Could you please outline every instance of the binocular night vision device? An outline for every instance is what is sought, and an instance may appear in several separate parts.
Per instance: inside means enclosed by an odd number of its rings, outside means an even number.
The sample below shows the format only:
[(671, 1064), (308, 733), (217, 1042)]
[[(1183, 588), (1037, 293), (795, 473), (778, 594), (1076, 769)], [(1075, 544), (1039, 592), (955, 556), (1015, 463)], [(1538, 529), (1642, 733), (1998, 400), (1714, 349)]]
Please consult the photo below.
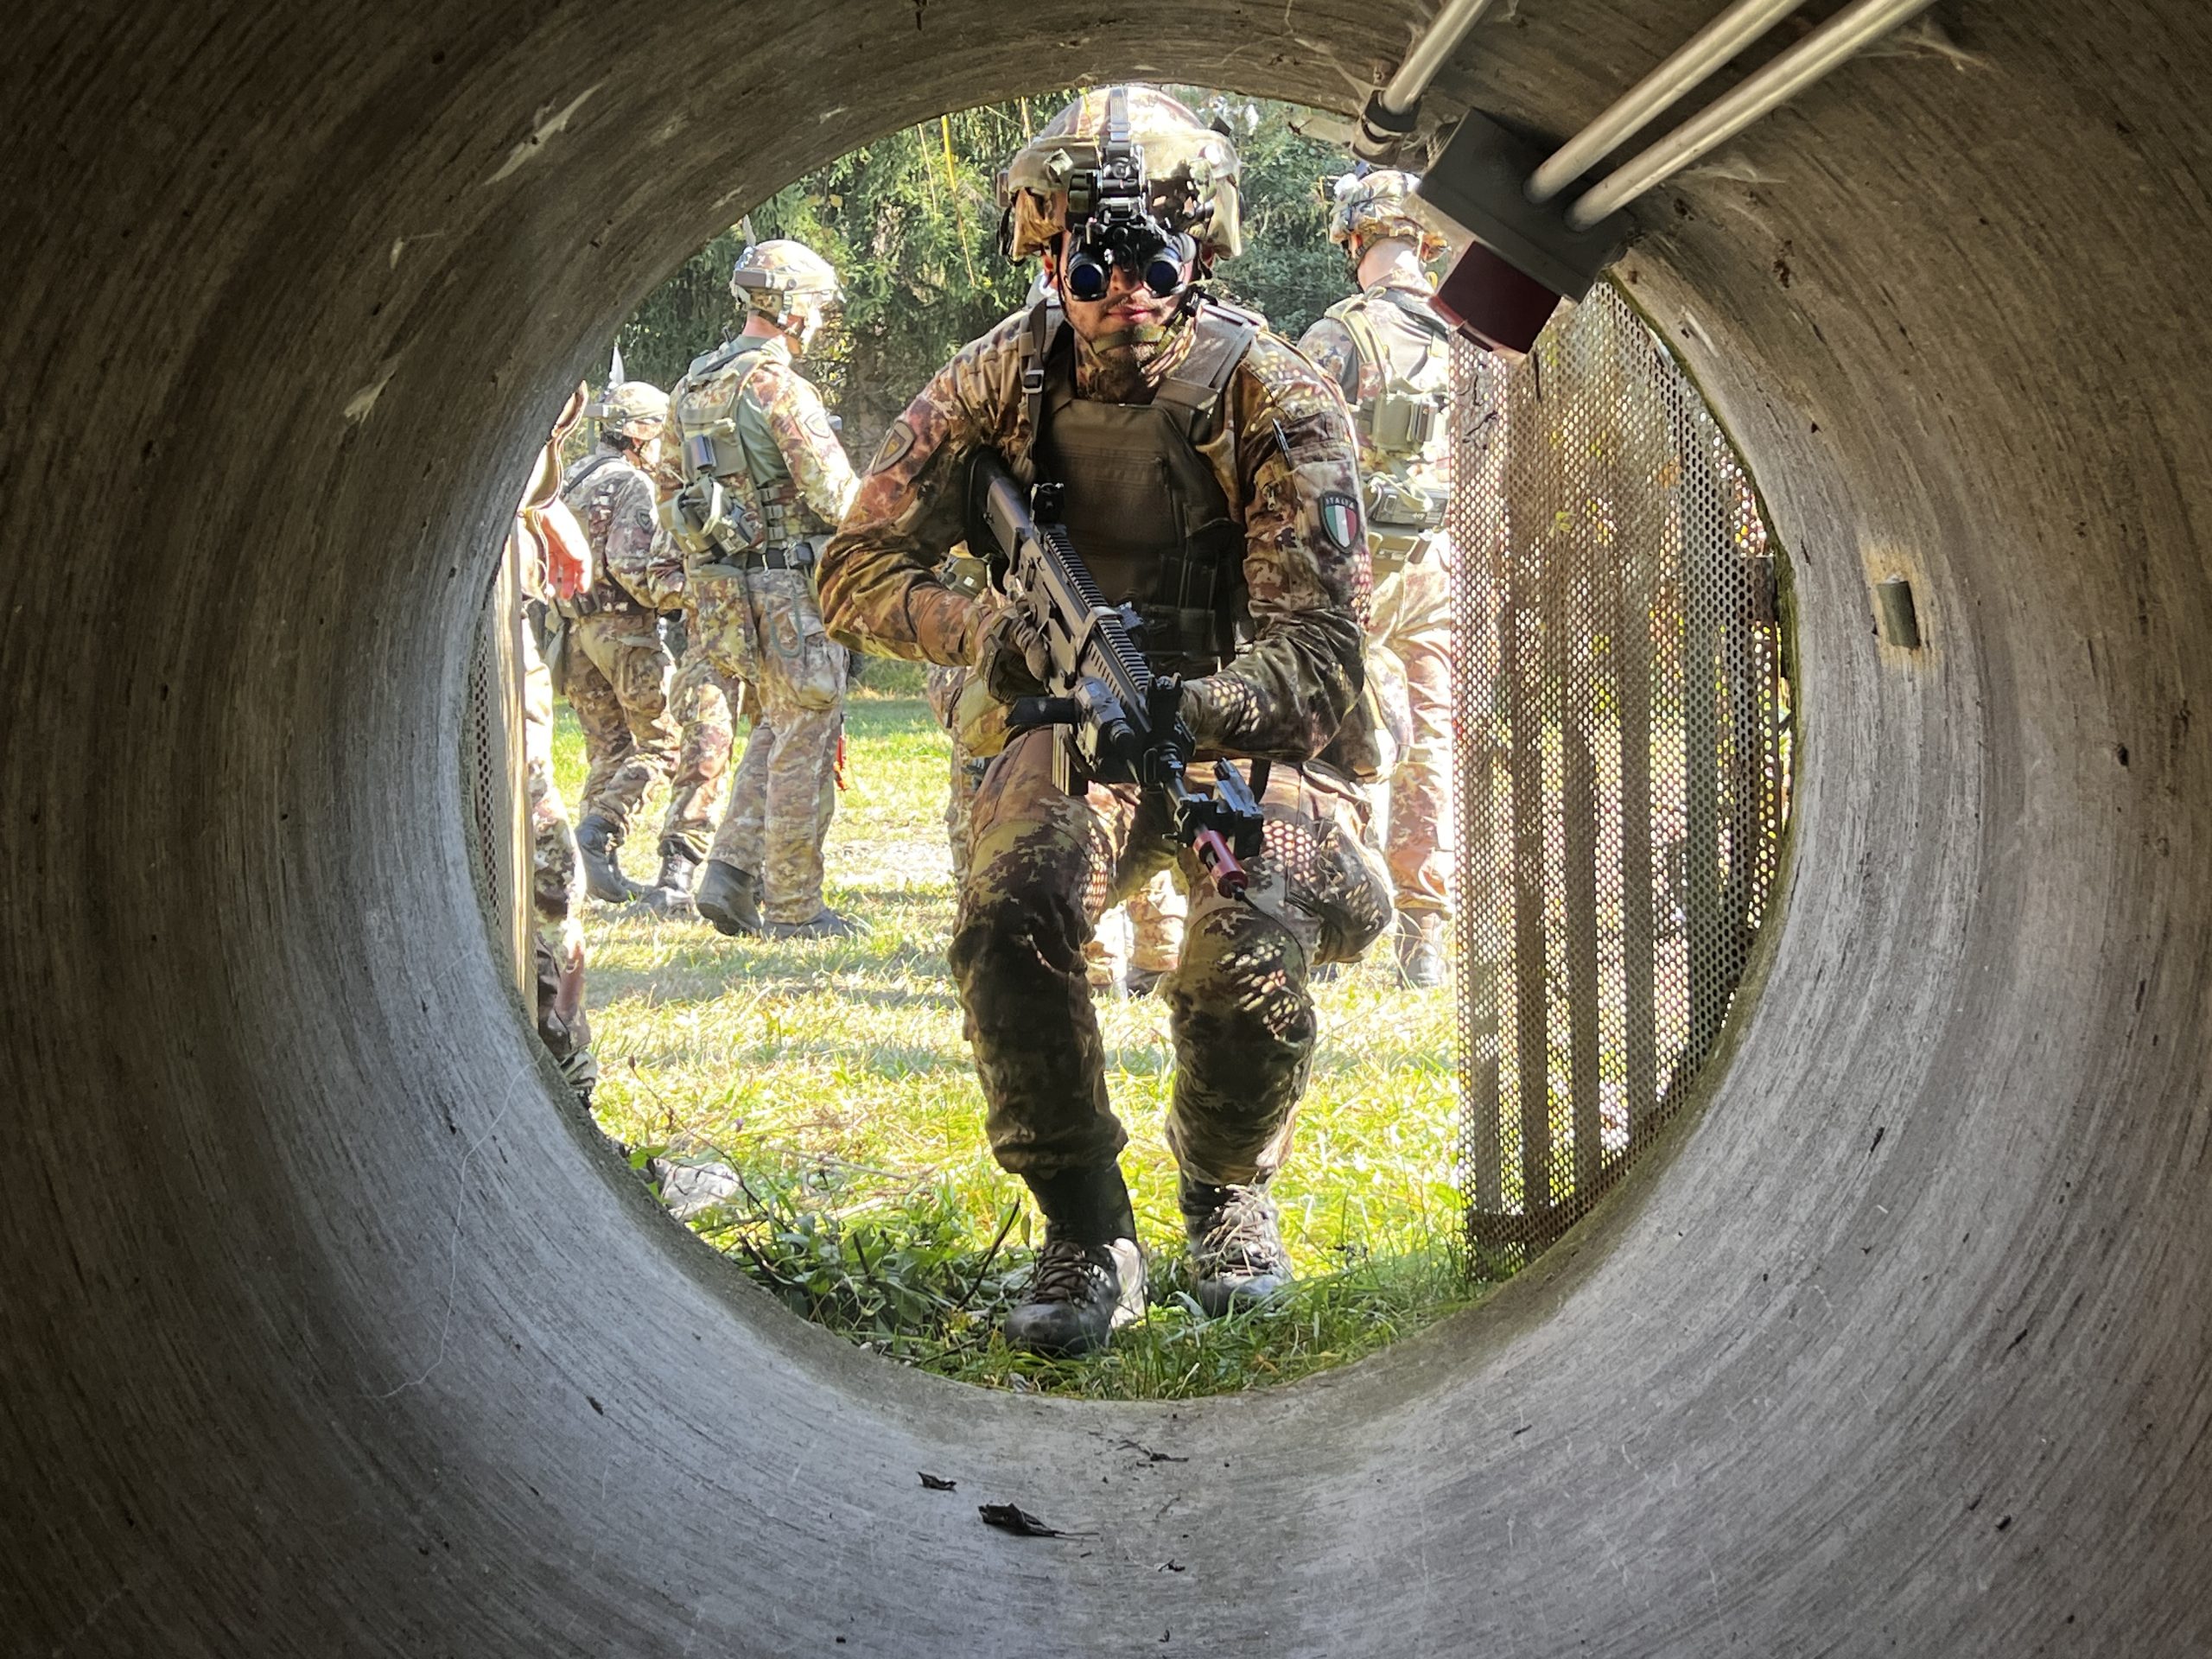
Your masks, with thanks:
[(1060, 279), (1066, 296), (1091, 302), (1106, 297), (1116, 267), (1131, 270), (1154, 295), (1165, 297), (1185, 285), (1185, 268), (1196, 256), (1196, 243), (1189, 234), (1169, 228), (1153, 211), (1151, 189), (1142, 146), (1131, 140), (1126, 92), (1117, 87), (1109, 94), (1105, 130), (1098, 145), (1096, 167), (1072, 173), (1068, 179), (1067, 234)]

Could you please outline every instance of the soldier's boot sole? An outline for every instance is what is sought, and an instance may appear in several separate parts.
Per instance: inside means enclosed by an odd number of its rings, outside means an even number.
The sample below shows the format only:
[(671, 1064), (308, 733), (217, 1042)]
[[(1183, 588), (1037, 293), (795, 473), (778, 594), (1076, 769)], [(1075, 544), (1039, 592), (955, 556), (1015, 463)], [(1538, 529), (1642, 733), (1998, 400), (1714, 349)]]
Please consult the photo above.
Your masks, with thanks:
[(1417, 921), (1409, 917), (1401, 918), (1395, 945), (1399, 984), (1409, 989), (1427, 990), (1440, 988), (1448, 982), (1450, 972), (1446, 947), (1446, 921), (1441, 917), (1425, 918)]
[(766, 922), (761, 930), (768, 938), (779, 940), (863, 937), (870, 931), (866, 924), (858, 919), (825, 907), (814, 917), (800, 923)]
[(664, 918), (696, 918), (697, 914), (692, 894), (692, 880), (702, 861), (680, 845), (664, 845), (661, 864), (653, 886), (644, 889), (639, 901), (646, 911)]
[(696, 911), (719, 931), (729, 937), (757, 937), (762, 932), (763, 924), (759, 907), (760, 890), (760, 877), (722, 861), (709, 859), (691, 898)]
[(1197, 1183), (1186, 1175), (1180, 1179), (1179, 1205), (1185, 1222), (1194, 1298), (1209, 1317), (1220, 1318), (1262, 1306), (1285, 1291), (1293, 1280), (1290, 1262), (1281, 1237), (1279, 1219), (1262, 1185), (1215, 1186)]
[(1103, 1270), (1094, 1278), (1091, 1294), (1077, 1296), (1059, 1296), (1020, 1304), (1007, 1313), (1001, 1328), (1007, 1346), (1051, 1358), (1073, 1358), (1105, 1348), (1113, 1331), (1132, 1322), (1145, 1306), (1145, 1267), (1141, 1250), (1133, 1239), (1121, 1238), (1096, 1249)]
[(639, 891), (620, 871), (615, 855), (621, 841), (620, 829), (610, 820), (597, 815), (588, 816), (576, 826), (575, 837), (588, 895), (601, 903), (618, 904), (629, 902)]

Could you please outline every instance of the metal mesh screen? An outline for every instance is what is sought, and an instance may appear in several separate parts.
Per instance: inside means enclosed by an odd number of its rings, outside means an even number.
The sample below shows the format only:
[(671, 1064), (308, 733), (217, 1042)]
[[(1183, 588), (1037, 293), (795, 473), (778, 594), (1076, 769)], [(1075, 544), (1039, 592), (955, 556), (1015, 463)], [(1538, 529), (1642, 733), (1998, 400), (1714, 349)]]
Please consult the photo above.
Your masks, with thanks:
[(520, 602), (511, 545), (488, 588), (466, 672), (461, 727), (461, 769), (472, 872), (487, 927), (512, 964), (518, 982), (528, 997), (534, 990), (534, 967), (530, 938), (527, 836), (524, 804), (528, 799), (521, 730)]
[(1612, 288), (1604, 285), (1554, 321), (1527, 360), (1511, 370), (1464, 343), (1456, 347), (1454, 539), (1462, 554), (1456, 675), (1462, 1110), (1459, 1173), (1474, 1267), (1492, 1275), (1524, 1265), (1590, 1208), (1681, 1101), (1715, 1046), (1773, 886), (1787, 806), (1787, 698), (1773, 545), (1742, 461), (1672, 356)]

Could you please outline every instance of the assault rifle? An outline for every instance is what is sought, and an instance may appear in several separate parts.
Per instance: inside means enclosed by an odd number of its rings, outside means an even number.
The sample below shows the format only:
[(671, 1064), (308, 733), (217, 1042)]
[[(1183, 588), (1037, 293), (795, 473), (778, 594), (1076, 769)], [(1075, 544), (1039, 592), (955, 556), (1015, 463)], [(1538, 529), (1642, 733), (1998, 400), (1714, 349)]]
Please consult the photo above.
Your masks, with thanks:
[(1239, 896), (1249, 885), (1243, 862), (1262, 850), (1263, 820), (1251, 786), (1232, 761), (1217, 760), (1211, 785), (1194, 784), (1186, 776), (1194, 741), (1178, 714), (1181, 683), (1152, 672), (1141, 647), (1141, 625), (1132, 609), (1108, 605), (1058, 519), (1065, 491), (1050, 483), (1026, 492), (988, 451), (977, 458), (971, 482), (976, 520), (993, 583), (1043, 643), (1049, 658), (1045, 696), (1016, 698), (1010, 709), (1008, 728), (1017, 733), (1047, 726), (1063, 728), (1054, 771), (1060, 785), (1078, 792), (1089, 781), (1135, 785), (1163, 802), (1173, 839), (1193, 849), (1224, 897)]

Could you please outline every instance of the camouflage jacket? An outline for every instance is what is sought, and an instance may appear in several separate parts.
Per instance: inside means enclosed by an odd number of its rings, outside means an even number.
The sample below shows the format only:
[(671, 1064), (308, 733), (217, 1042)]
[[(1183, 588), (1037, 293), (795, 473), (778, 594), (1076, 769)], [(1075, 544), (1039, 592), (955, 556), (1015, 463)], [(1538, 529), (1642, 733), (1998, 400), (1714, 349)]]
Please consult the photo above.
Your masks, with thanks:
[(651, 612), (670, 607), (669, 585), (680, 590), (683, 575), (671, 543), (656, 536), (655, 488), (652, 480), (613, 445), (602, 442), (592, 454), (569, 467), (561, 493), (583, 528), (592, 550), (594, 578), (588, 605), (574, 607), (576, 611)]
[[(1427, 307), (1433, 289), (1425, 279), (1395, 269), (1360, 294), (1334, 306), (1301, 337), (1298, 348), (1338, 385), (1352, 408), (1370, 536), (1396, 529), (1435, 529), (1450, 490), (1450, 359), (1447, 331)], [(1426, 431), (1416, 429), (1409, 442), (1400, 429), (1378, 438), (1377, 425), (1387, 397), (1397, 401), (1396, 428), (1402, 429), (1408, 409)]]
[(742, 524), (762, 526), (764, 495), (783, 499), (817, 530), (836, 526), (851, 501), (858, 481), (814, 387), (796, 370), (784, 340), (740, 337), (696, 360), (671, 395), (669, 441), (672, 447), (728, 418), (736, 433), (720, 438), (717, 474), (732, 499), (731, 517)]
[[(1355, 702), (1365, 677), (1362, 640), (1371, 587), (1368, 554), (1358, 528), (1356, 460), (1342, 403), (1331, 385), (1277, 336), (1262, 331), (1242, 361), (1224, 397), (1222, 430), (1201, 448), (1243, 531), (1243, 571), (1255, 637), (1220, 672), (1188, 683), (1184, 713), (1202, 749), (1306, 760), (1325, 748)], [(944, 586), (936, 570), (949, 548), (965, 536), (964, 459), (988, 445), (1018, 478), (1030, 479), (1032, 437), (1020, 378), (1025, 309), (957, 353), (892, 424), (820, 569), (824, 621), (845, 642), (950, 665), (972, 662), (987, 614), (980, 601)], [(1154, 385), (1179, 358), (1172, 340), (1146, 372)], [(1077, 394), (1090, 395), (1079, 355)]]

